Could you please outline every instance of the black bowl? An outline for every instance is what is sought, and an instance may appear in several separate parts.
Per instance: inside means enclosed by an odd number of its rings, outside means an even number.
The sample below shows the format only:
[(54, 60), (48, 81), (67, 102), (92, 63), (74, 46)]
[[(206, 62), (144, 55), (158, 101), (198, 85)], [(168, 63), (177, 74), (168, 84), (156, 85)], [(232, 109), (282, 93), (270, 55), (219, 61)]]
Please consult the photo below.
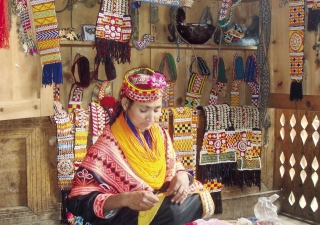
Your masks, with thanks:
[(193, 44), (203, 44), (209, 40), (215, 30), (215, 26), (207, 24), (203, 24), (183, 23), (178, 23), (177, 26), (177, 30), (183, 39), (185, 39), (188, 43)]

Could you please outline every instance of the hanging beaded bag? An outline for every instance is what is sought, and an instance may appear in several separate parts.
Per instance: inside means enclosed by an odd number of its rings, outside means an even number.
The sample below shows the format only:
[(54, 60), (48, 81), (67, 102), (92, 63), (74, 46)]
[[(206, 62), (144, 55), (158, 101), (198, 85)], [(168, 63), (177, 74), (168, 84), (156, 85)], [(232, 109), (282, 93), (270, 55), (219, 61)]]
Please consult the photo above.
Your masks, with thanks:
[(167, 85), (165, 88), (164, 93), (162, 99), (162, 106), (165, 107), (173, 107), (174, 105), (174, 88), (177, 78), (177, 70), (175, 62), (173, 56), (169, 53), (164, 53), (161, 61), (159, 67), (159, 72), (165, 75), (167, 79)]
[(252, 105), (258, 107), (258, 100), (260, 91), (259, 82), (259, 75), (256, 62), (256, 54), (250, 54), (247, 59), (245, 73), (244, 79), (245, 83), (249, 86), (252, 94)]
[(223, 59), (221, 58), (220, 57), (218, 61), (218, 57), (214, 55), (213, 58), (213, 68), (214, 74), (213, 79), (212, 77), (214, 87), (212, 87), (212, 88), (209, 99), (209, 105), (217, 105), (218, 103), (218, 97), (223, 87), (226, 86), (227, 82), (226, 76), (225, 73), (225, 67)]
[[(206, 81), (211, 74), (209, 69), (205, 61), (199, 56), (192, 58), (191, 65), (190, 63), (189, 69), (190, 77), (188, 83), (187, 92), (185, 102), (185, 106), (192, 108), (196, 108), (196, 107), (200, 106), (201, 97)], [(194, 61), (197, 61), (197, 67), (198, 73), (194, 72), (192, 66)]]
[(233, 57), (233, 67), (232, 76), (233, 78), (231, 88), (231, 106), (237, 106), (239, 105), (240, 97), (240, 85), (243, 81), (244, 77), (243, 58), (235, 54)]

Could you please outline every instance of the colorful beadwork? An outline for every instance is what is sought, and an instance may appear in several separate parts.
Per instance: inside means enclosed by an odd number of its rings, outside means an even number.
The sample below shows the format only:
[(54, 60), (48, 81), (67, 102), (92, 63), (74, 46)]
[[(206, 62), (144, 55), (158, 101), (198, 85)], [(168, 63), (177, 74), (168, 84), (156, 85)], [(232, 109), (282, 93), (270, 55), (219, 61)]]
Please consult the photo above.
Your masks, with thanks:
[[(167, 85), (167, 83), (164, 75), (160, 73), (154, 71), (148, 68), (137, 68), (131, 70), (126, 73), (124, 79), (121, 91), (128, 97), (134, 101), (143, 102), (148, 102), (153, 101), (163, 96), (164, 90)], [(139, 85), (148, 86), (149, 89), (146, 88), (142, 89), (138, 87)]]
[(183, 163), (183, 164), (188, 171), (195, 176), (196, 172), (196, 157), (197, 147), (196, 143), (197, 137), (197, 133), (198, 117), (197, 110), (186, 107), (181, 107), (177, 108), (170, 108), (173, 116), (173, 146), (176, 152), (177, 157), (179, 157)]
[(59, 84), (63, 83), (62, 71), (61, 56), (60, 51), (58, 23), (57, 21), (54, 0), (31, 0), (30, 2), (32, 6), (33, 15), (36, 34), (37, 43), (39, 52), (41, 57), (41, 61), (43, 66), (42, 84), (47, 85), (51, 85), (53, 81), (54, 83)]
[(175, 61), (173, 57), (170, 53), (164, 53), (163, 57), (160, 63), (158, 71), (163, 74), (166, 75), (167, 81), (167, 85), (164, 90), (163, 99), (163, 107), (174, 107), (174, 89), (177, 78), (177, 71)]
[(242, 58), (235, 54), (233, 57), (233, 64), (232, 79), (233, 77), (231, 88), (231, 101), (230, 105), (233, 106), (239, 106), (240, 94), (240, 84), (243, 82), (244, 78), (243, 60)]
[(225, 73), (225, 67), (224, 62), (222, 58), (218, 58), (215, 54), (213, 57), (213, 68), (214, 74), (212, 79), (215, 86), (212, 89), (209, 98), (209, 105), (217, 105), (218, 103), (218, 97), (223, 87), (226, 86), (227, 82), (226, 76)]
[(289, 34), (289, 43), (290, 65), (291, 86), (290, 91), (290, 101), (297, 100), (302, 100), (302, 81), (304, 70), (304, 38), (305, 16), (305, 0), (289, 0), (289, 25), (290, 29)]
[(245, 73), (244, 79), (245, 83), (249, 86), (252, 94), (252, 105), (258, 107), (258, 101), (260, 90), (258, 76), (259, 76), (256, 61), (256, 54), (250, 54), (247, 59)]

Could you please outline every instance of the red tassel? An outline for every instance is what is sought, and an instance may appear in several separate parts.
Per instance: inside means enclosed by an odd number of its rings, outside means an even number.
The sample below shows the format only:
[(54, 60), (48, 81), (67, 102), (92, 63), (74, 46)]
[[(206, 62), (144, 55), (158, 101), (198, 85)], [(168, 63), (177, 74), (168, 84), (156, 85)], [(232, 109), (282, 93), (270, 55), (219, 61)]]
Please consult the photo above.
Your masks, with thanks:
[(10, 45), (9, 44), (9, 25), (8, 8), (8, 0), (1, 0), (0, 3), (0, 48), (9, 49)]

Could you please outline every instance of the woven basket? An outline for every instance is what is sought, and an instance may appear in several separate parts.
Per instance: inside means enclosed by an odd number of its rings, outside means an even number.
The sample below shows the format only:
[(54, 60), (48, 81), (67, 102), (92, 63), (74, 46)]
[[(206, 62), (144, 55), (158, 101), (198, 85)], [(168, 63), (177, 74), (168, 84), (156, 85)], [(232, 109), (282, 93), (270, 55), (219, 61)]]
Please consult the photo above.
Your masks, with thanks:
[(203, 44), (209, 40), (215, 30), (215, 26), (207, 24), (203, 24), (183, 23), (178, 23), (177, 26), (177, 30), (183, 39), (185, 39), (188, 43), (193, 44)]

